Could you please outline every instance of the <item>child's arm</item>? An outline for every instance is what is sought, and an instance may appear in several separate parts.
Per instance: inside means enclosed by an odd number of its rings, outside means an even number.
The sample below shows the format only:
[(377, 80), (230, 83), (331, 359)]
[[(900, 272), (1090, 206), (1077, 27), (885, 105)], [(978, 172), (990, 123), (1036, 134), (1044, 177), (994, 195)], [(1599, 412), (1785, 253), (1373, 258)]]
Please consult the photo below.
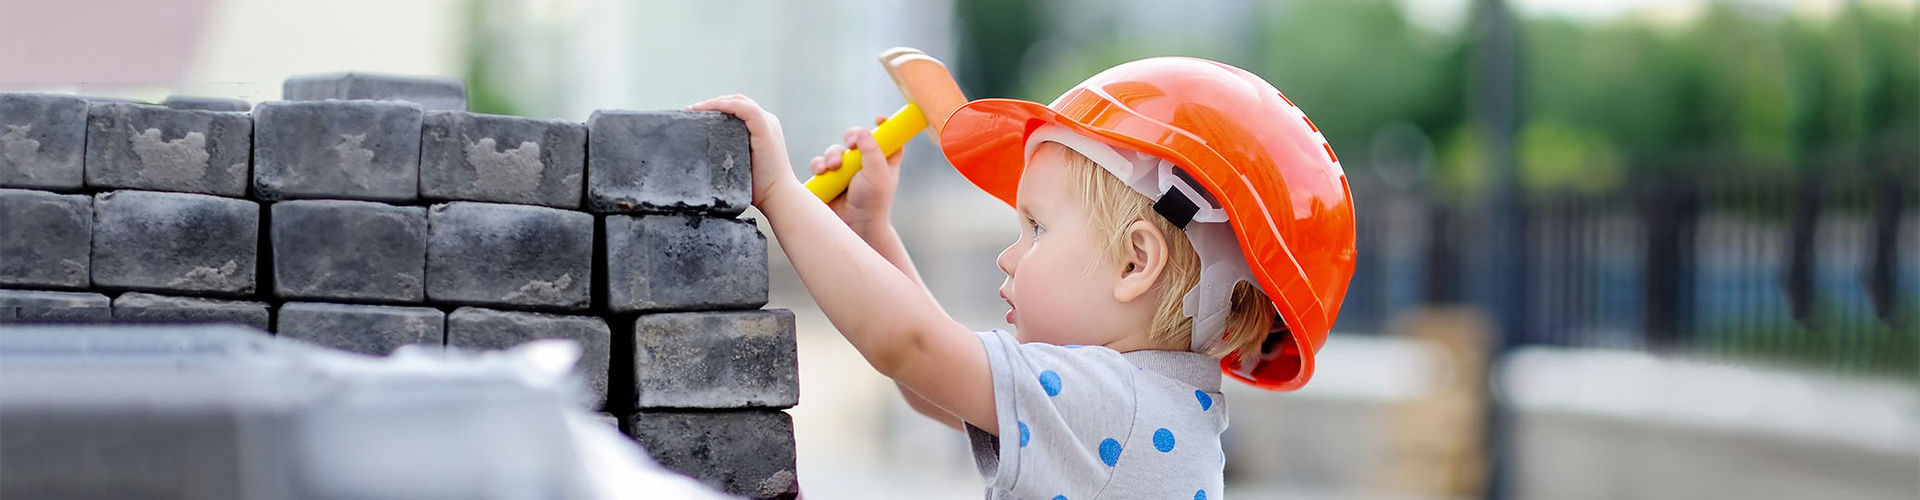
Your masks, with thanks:
[[(890, 219), (892, 202), (897, 191), (901, 151), (887, 157), (884, 165), (876, 164), (858, 172), (844, 194), (828, 203), (829, 207), (872, 248), (918, 285), (938, 305), (917, 270)], [(843, 144), (830, 145), (821, 155), (811, 159), (809, 169), (815, 176), (838, 169), (841, 165), (842, 154), (849, 148), (858, 146), (861, 151), (876, 151), (877, 145), (869, 130), (855, 127), (843, 134)], [(917, 412), (955, 430), (960, 430), (960, 421), (953, 415), (933, 404), (904, 385), (896, 382), (896, 387), (907, 404)], [(886, 118), (877, 117), (876, 125)]]
[(784, 139), (777, 119), (744, 96), (732, 95), (697, 103), (689, 109), (728, 112), (744, 120), (750, 132), (753, 151), (753, 203), (765, 216), (796, 271), (830, 321), (878, 371), (947, 412), (990, 433), (997, 433), (991, 381), (984, 349), (971, 331), (945, 314), (921, 286), (867, 244), (798, 182), (787, 161)]
[[(904, 274), (921, 287), (923, 291), (927, 289), (906, 251), (891, 223), (862, 234), (863, 239), (875, 250), (893, 264)], [(897, 388), (910, 407), (916, 411), (946, 426), (957, 430), (961, 429), (959, 420), (952, 414), (934, 404), (902, 383), (896, 381)], [(869, 150), (868, 146), (864, 146), (860, 149)], [(877, 143), (870, 147), (877, 148)], [(927, 295), (931, 300), (931, 292)]]

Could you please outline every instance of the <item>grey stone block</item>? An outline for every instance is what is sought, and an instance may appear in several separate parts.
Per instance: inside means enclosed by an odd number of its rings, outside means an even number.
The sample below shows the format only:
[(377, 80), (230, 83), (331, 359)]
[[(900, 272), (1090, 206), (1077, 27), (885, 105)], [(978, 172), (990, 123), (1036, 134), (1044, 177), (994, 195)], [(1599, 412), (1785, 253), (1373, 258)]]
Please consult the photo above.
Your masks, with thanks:
[(350, 72), (325, 74), (301, 75), (288, 78), (283, 84), (283, 98), (290, 101), (312, 101), (329, 99), (352, 100), (392, 100), (412, 102), (430, 110), (466, 110), (466, 90), (463, 82), (457, 79), (392, 75)]
[(170, 95), (159, 104), (168, 108), (184, 110), (216, 111), (221, 112), (248, 112), (251, 108), (251, 104), (244, 100), (224, 98), (188, 96)]
[(433, 308), (294, 302), (289, 302), (279, 309), (276, 323), (277, 335), (346, 351), (383, 357), (402, 345), (413, 344), (435, 346), (444, 345), (445, 314)]
[(207, 195), (137, 191), (116, 191), (95, 195), (92, 243), (92, 282), (95, 288), (236, 295), (249, 294), (255, 290), (259, 212), (256, 202)]
[(401, 102), (365, 101), (331, 101), (301, 102), (269, 101), (255, 106), (254, 190), (262, 199), (333, 198), (399, 202), (415, 200), (418, 195), (418, 174), (422, 109), (416, 104)]
[(91, 197), (84, 195), (64, 195), (32, 190), (0, 189), (0, 257), (0, 285), (46, 288), (85, 289), (89, 283), (89, 259), (93, 214)]
[(616, 312), (684, 310), (751, 309), (763, 306), (768, 301), (769, 285), (767, 246), (765, 237), (751, 220), (724, 219), (684, 215), (648, 215), (638, 217), (609, 215), (605, 219), (605, 253), (607, 260), (607, 307)]
[(93, 103), (89, 109), (85, 171), (86, 185), (93, 188), (117, 188), (200, 193), (234, 197), (246, 196), (253, 121), (244, 113), (181, 110), (133, 103)]
[(88, 102), (84, 99), (69, 95), (30, 93), (0, 93), (0, 187), (20, 187), (61, 190), (79, 190), (83, 184), (83, 168)]
[(589, 117), (588, 206), (596, 213), (660, 212), (703, 212), (729, 216), (740, 214), (751, 202), (751, 161), (745, 124), (737, 118), (719, 112), (646, 112), (601, 110)]
[(355, 301), (421, 302), (424, 298), (427, 227), (426, 208), (402, 207), (373, 202), (334, 200), (301, 200), (272, 204), (269, 235), (272, 250), (273, 294), (288, 299), (335, 299)]
[(566, 339), (578, 342), (582, 350), (582, 356), (575, 368), (586, 382), (590, 393), (589, 402), (597, 408), (605, 404), (607, 392), (611, 346), (611, 332), (606, 322), (599, 317), (570, 316), (536, 313), (502, 311), (473, 307), (462, 307), (447, 315), (447, 346), (483, 349), (506, 349), (535, 339)]
[(129, 104), (153, 105), (154, 103), (132, 98), (107, 96), (79, 95), (75, 97), (78, 97), (85, 100), (90, 103), (96, 104), (124, 103)]
[(662, 466), (730, 494), (759, 499), (768, 498), (788, 499), (798, 497), (792, 417), (780, 411), (710, 412), (641, 412), (631, 415), (629, 434)]
[(593, 216), (587, 214), (542, 207), (468, 202), (435, 205), (428, 211), (429, 231), (427, 270), (427, 295), (430, 301), (451, 304), (575, 310), (587, 308), (592, 279)]
[(794, 406), (798, 401), (797, 364), (794, 316), (787, 310), (679, 313), (643, 315), (635, 320), (633, 363), (637, 408), (733, 408), (762, 407), (782, 408)]
[(267, 304), (255, 302), (167, 296), (133, 292), (128, 292), (114, 299), (112, 303), (112, 316), (115, 323), (222, 323), (248, 326), (264, 331), (271, 325)]
[(111, 319), (110, 298), (99, 293), (0, 289), (0, 324), (15, 323), (104, 323)]
[(584, 125), (557, 120), (542, 120), (451, 111), (433, 111), (425, 114), (422, 135), (420, 194), (423, 198), (439, 200), (466, 200), (539, 205), (571, 209), (579, 209), (585, 165), (586, 129)]

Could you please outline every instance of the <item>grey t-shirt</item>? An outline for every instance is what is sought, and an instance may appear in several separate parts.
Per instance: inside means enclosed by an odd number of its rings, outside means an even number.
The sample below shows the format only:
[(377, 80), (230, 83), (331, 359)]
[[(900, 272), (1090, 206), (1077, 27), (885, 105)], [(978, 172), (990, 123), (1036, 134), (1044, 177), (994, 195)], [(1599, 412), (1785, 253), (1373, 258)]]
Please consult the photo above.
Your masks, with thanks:
[(1099, 498), (1220, 498), (1224, 460), (1219, 437), (1228, 424), (1218, 361), (1192, 352), (1150, 350), (1122, 353), (1103, 347), (1060, 346), (1041, 343), (1020, 344), (1010, 333), (995, 330), (977, 333), (986, 350), (992, 375), (998, 437), (970, 425), (966, 426), (976, 463), (985, 480), (987, 499), (1089, 500)]

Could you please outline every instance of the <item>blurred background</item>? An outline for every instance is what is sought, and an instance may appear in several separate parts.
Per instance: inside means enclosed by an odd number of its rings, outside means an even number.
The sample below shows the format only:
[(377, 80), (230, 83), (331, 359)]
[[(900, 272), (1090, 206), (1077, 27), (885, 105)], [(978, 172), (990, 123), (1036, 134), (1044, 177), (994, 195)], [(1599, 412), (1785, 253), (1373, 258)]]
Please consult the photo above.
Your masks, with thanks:
[[(612, 0), (0, 0), (0, 91), (50, 91), (154, 101), (171, 94), (275, 100), (287, 75), (350, 70), (465, 78), (473, 111), (581, 121), (594, 109), (673, 109), (710, 96), (744, 91), (782, 117), (796, 164), (903, 102), (874, 57), (888, 46), (913, 45), (949, 63), (969, 96), (1046, 100), (1101, 69), (1143, 56), (1188, 55), (1228, 62), (1264, 76), (1310, 114), (1342, 158), (1356, 199), (1361, 260), (1313, 384), (1295, 393), (1268, 393), (1230, 384), (1227, 494), (1247, 498), (1778, 498), (1867, 499), (1920, 497), (1920, 48), (1920, 13), (1914, 0), (1227, 0), (1204, 2), (1057, 0), (633, 2)], [(915, 415), (822, 318), (777, 251), (772, 304), (800, 314), (802, 404), (794, 410), (802, 491), (813, 498), (978, 498), (980, 485), (962, 436)], [(957, 176), (924, 137), (909, 145), (896, 223), (935, 294), (967, 325), (1002, 328), (995, 255), (1018, 234), (1011, 212)]]

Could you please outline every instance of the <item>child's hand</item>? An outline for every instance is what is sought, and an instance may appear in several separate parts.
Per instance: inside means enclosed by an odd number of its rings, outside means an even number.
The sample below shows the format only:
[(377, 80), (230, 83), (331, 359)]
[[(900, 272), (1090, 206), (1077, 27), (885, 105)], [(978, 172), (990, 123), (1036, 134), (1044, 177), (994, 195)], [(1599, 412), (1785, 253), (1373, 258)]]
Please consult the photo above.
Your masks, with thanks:
[(703, 101), (689, 106), (686, 110), (699, 111), (719, 111), (734, 115), (744, 121), (750, 134), (752, 189), (752, 205), (761, 207), (769, 194), (788, 185), (800, 187), (799, 182), (793, 174), (787, 155), (783, 132), (777, 117), (764, 109), (752, 99), (740, 94), (732, 94)]
[[(889, 224), (891, 207), (898, 186), (901, 152), (895, 152), (882, 163), (872, 162), (869, 157), (863, 157), (863, 167), (851, 180), (845, 193), (828, 203), (835, 213), (858, 234), (867, 239), (873, 231)], [(863, 152), (881, 150), (870, 129), (855, 127), (847, 130), (843, 136), (843, 143), (829, 146), (822, 155), (811, 158), (809, 167), (814, 176), (839, 169), (842, 165), (843, 154), (851, 147)], [(876, 117), (876, 125), (884, 121), (886, 117)]]

